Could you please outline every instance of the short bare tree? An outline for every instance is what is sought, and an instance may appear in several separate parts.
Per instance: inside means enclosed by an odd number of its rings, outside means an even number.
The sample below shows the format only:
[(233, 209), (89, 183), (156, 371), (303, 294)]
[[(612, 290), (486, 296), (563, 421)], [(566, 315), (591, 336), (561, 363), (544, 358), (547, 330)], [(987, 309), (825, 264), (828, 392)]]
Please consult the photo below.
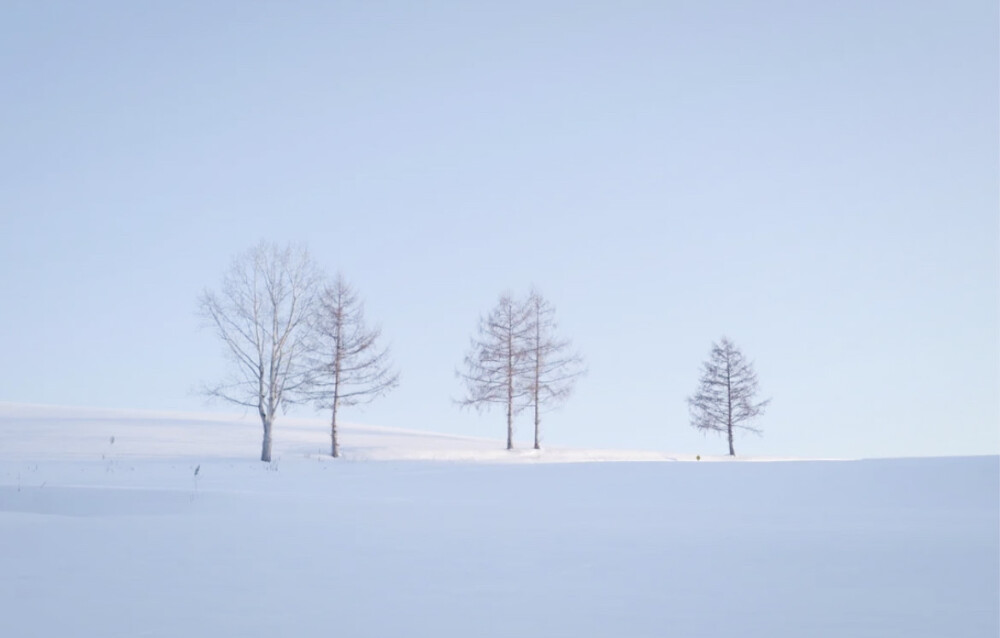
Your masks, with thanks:
[(331, 457), (340, 457), (337, 419), (340, 406), (350, 406), (370, 402), (397, 387), (399, 377), (390, 364), (388, 347), (379, 346), (381, 331), (379, 327), (368, 328), (365, 323), (363, 304), (358, 295), (342, 275), (338, 275), (321, 293), (313, 326), (315, 341), (312, 346), (309, 395), (317, 406), (331, 411)]
[(698, 391), (688, 399), (692, 426), (704, 431), (726, 433), (729, 445), (729, 455), (735, 456), (733, 430), (738, 428), (759, 434), (760, 430), (749, 423), (763, 413), (771, 399), (755, 402), (758, 391), (758, 380), (752, 364), (731, 341), (724, 337), (718, 344), (714, 343), (708, 361), (704, 362)]
[(532, 290), (525, 303), (528, 317), (527, 345), (526, 352), (528, 360), (527, 372), (528, 400), (534, 414), (534, 449), (540, 449), (540, 438), (541, 408), (546, 407), (556, 407), (566, 401), (573, 391), (577, 378), (584, 373), (583, 358), (571, 349), (571, 341), (556, 337), (558, 326), (555, 320), (555, 308), (536, 290)]
[(466, 384), (466, 396), (457, 402), (464, 407), (474, 407), (478, 410), (487, 409), (494, 405), (502, 405), (506, 408), (507, 430), (507, 450), (513, 449), (513, 420), (515, 415), (527, 406), (528, 388), (523, 381), (528, 373), (530, 363), (526, 349), (529, 330), (529, 315), (525, 305), (515, 300), (508, 292), (499, 297), (497, 304), (488, 316), (480, 319), (478, 333), (471, 341), (470, 350), (464, 360), (464, 370), (457, 373)]
[(304, 400), (308, 378), (306, 362), (309, 323), (321, 277), (306, 249), (290, 246), (280, 247), (272, 243), (262, 242), (255, 247), (239, 255), (234, 259), (218, 293), (206, 290), (199, 299), (200, 313), (224, 343), (226, 352), (232, 363), (230, 376), (218, 384), (206, 387), (206, 394), (235, 404), (257, 409), (263, 427), (261, 461), (271, 462), (273, 424), (278, 410), (293, 402)]

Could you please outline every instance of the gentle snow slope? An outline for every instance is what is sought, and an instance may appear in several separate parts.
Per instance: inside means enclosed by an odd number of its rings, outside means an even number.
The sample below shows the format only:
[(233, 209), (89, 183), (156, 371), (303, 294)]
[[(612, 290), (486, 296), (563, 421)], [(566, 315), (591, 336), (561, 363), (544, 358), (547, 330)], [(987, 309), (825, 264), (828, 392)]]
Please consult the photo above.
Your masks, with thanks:
[[(82, 411), (0, 405), (0, 635), (125, 637), (312, 636), (486, 636), (995, 637), (1000, 629), (998, 457), (831, 462), (490, 464), (392, 461), (380, 463), (345, 462), (305, 456), (323, 446), (322, 433), (314, 443), (285, 436), (280, 463), (266, 465), (251, 459), (257, 444), (233, 423), (201, 418), (144, 419)], [(403, 441), (419, 436), (365, 428), (366, 436)]]
[[(242, 415), (199, 414), (71, 408), (0, 403), (0, 459), (56, 459), (133, 458), (252, 459), (260, 456), (261, 430), (259, 418), (254, 413)], [(444, 460), (490, 462), (661, 461), (694, 458), (647, 451), (559, 449), (506, 451), (501, 440), (438, 434), (392, 428), (342, 423), (339, 427), (342, 453), (347, 460)], [(323, 419), (292, 418), (281, 416), (275, 426), (273, 459), (289, 459), (330, 454), (329, 424)], [(720, 460), (719, 456), (703, 460)]]

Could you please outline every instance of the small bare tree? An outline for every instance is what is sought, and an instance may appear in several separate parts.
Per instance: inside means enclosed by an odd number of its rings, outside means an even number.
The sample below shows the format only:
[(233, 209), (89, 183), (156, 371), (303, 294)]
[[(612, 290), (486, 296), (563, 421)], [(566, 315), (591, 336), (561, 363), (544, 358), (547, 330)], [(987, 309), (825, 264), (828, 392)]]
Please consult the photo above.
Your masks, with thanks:
[(231, 376), (216, 385), (205, 387), (206, 394), (235, 404), (255, 408), (260, 416), (263, 428), (261, 460), (269, 463), (271, 459), (273, 425), (278, 409), (304, 398), (303, 391), (308, 380), (306, 361), (308, 342), (308, 322), (312, 312), (320, 275), (305, 249), (262, 242), (234, 259), (218, 293), (206, 290), (199, 299), (200, 313), (219, 336), (232, 363)]
[(368, 403), (390, 391), (398, 385), (398, 373), (393, 370), (389, 358), (389, 350), (379, 345), (380, 327), (369, 328), (365, 325), (363, 304), (355, 291), (339, 273), (330, 285), (326, 286), (321, 294), (314, 323), (314, 337), (309, 394), (318, 407), (331, 410), (331, 457), (340, 457), (337, 422), (339, 407)]
[(534, 413), (534, 449), (540, 449), (540, 413), (543, 406), (555, 407), (567, 400), (572, 393), (577, 378), (584, 373), (583, 357), (571, 350), (571, 341), (556, 337), (557, 325), (555, 318), (555, 308), (536, 290), (532, 290), (525, 303), (528, 316), (528, 342), (526, 351), (528, 359), (527, 381), (530, 405)]
[(692, 426), (704, 431), (713, 431), (727, 434), (730, 455), (735, 456), (733, 437), (734, 429), (739, 428), (759, 434), (760, 430), (750, 425), (752, 420), (763, 413), (771, 399), (755, 402), (758, 389), (758, 379), (751, 362), (747, 361), (739, 349), (724, 336), (718, 344), (713, 343), (709, 360), (704, 363), (698, 391), (688, 399)]
[(464, 360), (465, 370), (456, 374), (466, 382), (466, 397), (457, 402), (464, 407), (472, 406), (479, 410), (487, 409), (493, 405), (502, 405), (506, 408), (507, 428), (507, 450), (513, 449), (513, 417), (526, 407), (527, 387), (523, 381), (528, 371), (529, 361), (526, 348), (530, 326), (525, 305), (517, 302), (509, 293), (504, 293), (488, 316), (480, 319), (478, 334), (471, 341), (470, 350)]

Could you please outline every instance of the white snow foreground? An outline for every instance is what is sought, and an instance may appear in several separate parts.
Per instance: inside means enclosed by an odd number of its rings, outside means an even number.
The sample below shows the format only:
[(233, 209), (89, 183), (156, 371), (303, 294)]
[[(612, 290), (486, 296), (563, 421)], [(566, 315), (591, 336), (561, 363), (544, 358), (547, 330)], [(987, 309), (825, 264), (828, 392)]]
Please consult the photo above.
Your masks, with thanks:
[[(350, 459), (450, 458), (469, 462), (329, 462), (322, 457), (327, 441), (317, 421), (282, 420), (276, 424), (276, 464), (258, 462), (259, 423), (208, 415), (161, 415), (0, 404), (0, 635), (21, 637), (416, 636), (630, 636), (851, 637), (996, 636), (1000, 633), (1000, 465), (998, 457), (771, 463), (471, 463), (531, 455), (494, 455), (496, 441), (434, 436), (385, 428), (345, 427), (344, 444)], [(643, 460), (629, 453), (591, 453), (593, 458)], [(585, 453), (568, 451), (564, 460), (582, 461)]]

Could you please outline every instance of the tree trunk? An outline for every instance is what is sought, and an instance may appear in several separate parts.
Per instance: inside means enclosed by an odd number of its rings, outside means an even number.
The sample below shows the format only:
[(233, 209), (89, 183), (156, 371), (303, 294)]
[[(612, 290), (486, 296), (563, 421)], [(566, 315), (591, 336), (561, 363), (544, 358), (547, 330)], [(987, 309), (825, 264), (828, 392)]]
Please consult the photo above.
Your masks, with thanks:
[(334, 376), (331, 430), (331, 456), (335, 458), (339, 457), (339, 446), (337, 436), (337, 426), (336, 421), (340, 395), (341, 374), (343, 365), (344, 354), (343, 333), (342, 335), (344, 316), (344, 294), (338, 294), (337, 305), (335, 312), (336, 324), (334, 358)]
[(340, 457), (337, 430), (337, 413), (338, 401), (335, 400), (332, 407), (331, 430), (331, 457), (336, 458)]
[(507, 367), (506, 371), (507, 377), (507, 450), (513, 449), (513, 412), (514, 390), (514, 371), (513, 328), (512, 319), (509, 319), (506, 338), (507, 340)]
[(509, 450), (513, 449), (513, 442), (512, 438), (513, 432), (513, 412), (511, 402), (508, 402), (507, 411), (507, 440), (506, 449)]
[(727, 428), (729, 448), (729, 456), (735, 456), (733, 441), (733, 417), (732, 394), (732, 375), (730, 355), (727, 350), (726, 357), (726, 381), (727, 403)]
[(540, 438), (539, 434), (540, 426), (540, 418), (538, 402), (537, 396), (535, 400), (534, 413), (534, 450), (540, 450)]
[(271, 462), (272, 440), (272, 419), (262, 416), (263, 432), (263, 441), (262, 446), (261, 461), (266, 462)]
[(534, 347), (534, 376), (532, 390), (533, 390), (534, 416), (534, 449), (539, 451), (540, 447), (539, 435), (540, 423), (540, 416), (539, 412), (541, 373), (541, 320), (539, 304), (539, 299), (536, 297), (534, 311), (535, 336)]

